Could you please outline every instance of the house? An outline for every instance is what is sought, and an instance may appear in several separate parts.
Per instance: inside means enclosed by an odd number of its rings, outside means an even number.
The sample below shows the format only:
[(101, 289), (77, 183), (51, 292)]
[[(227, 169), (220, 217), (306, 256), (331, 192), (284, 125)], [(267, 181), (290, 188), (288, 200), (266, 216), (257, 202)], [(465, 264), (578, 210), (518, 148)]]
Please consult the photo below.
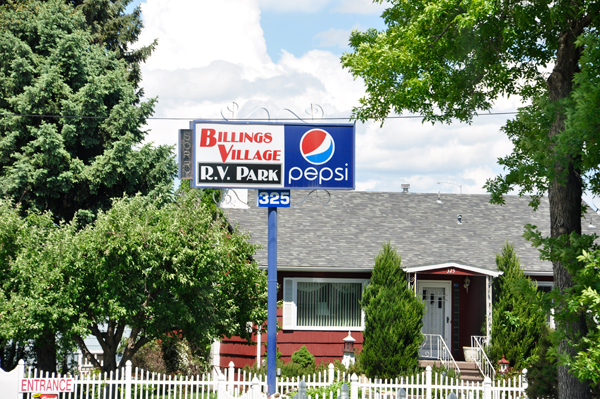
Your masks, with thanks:
[[(411, 286), (424, 301), (427, 311), (424, 317), (423, 333), (441, 337), (456, 360), (464, 360), (462, 347), (471, 346), (471, 336), (490, 336), (492, 280), (499, 275), (494, 258), (507, 240), (514, 245), (525, 274), (536, 280), (540, 288), (548, 289), (553, 285), (552, 263), (540, 260), (539, 251), (522, 237), (525, 224), (533, 224), (545, 235), (549, 234), (549, 207), (547, 198), (543, 198), (537, 212), (528, 206), (529, 198), (506, 195), (504, 206), (489, 204), (490, 195), (450, 194), (394, 193), (346, 191), (316, 192), (292, 191), (291, 208), (279, 208), (278, 213), (278, 301), (283, 301), (283, 307), (277, 310), (282, 329), (277, 335), (278, 349), (287, 363), (293, 352), (305, 344), (318, 363), (342, 359), (344, 339), (350, 330), (359, 351), (362, 345), (363, 315), (358, 303), (383, 242), (390, 241), (402, 257), (402, 266), (408, 274)], [(239, 231), (251, 233), (251, 241), (263, 245), (256, 255), (261, 268), (267, 268), (267, 209), (256, 207), (256, 191), (240, 192), (225, 210), (230, 221)], [(215, 364), (224, 367), (232, 360), (237, 367), (256, 362), (264, 353), (264, 345), (252, 346), (237, 338), (224, 339), (212, 349)]]

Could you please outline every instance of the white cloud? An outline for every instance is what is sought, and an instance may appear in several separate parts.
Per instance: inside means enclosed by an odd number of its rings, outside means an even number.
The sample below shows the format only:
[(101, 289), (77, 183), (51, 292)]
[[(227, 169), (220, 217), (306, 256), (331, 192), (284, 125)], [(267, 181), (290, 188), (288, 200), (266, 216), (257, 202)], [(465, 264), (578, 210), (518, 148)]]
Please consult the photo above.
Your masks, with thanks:
[(146, 44), (158, 37), (159, 46), (147, 64), (146, 69), (158, 69), (173, 70), (207, 66), (216, 60), (256, 67), (270, 62), (260, 22), (260, 11), (256, 0), (183, 1), (157, 0), (149, 0), (141, 4), (145, 28), (140, 36), (140, 43)]
[(318, 33), (315, 37), (319, 43), (319, 47), (328, 47), (337, 46), (341, 48), (348, 48), (348, 41), (352, 30), (337, 29), (331, 28), (329, 30), (322, 32)]

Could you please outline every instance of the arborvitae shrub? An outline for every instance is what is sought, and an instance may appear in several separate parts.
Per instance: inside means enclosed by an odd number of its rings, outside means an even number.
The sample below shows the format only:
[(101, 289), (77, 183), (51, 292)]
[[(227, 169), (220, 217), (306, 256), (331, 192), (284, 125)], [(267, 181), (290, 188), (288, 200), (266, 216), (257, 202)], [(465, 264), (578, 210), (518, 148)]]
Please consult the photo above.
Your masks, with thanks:
[(293, 353), (291, 358), (293, 363), (297, 364), (302, 368), (307, 368), (311, 366), (315, 367), (315, 359), (313, 355), (309, 351), (304, 344), (299, 350)]
[(424, 311), (424, 306), (407, 284), (406, 273), (402, 270), (400, 257), (390, 243), (385, 243), (381, 251), (376, 258), (371, 279), (364, 292), (361, 305), (365, 313), (365, 324), (363, 348), (359, 356), (363, 368), (367, 377), (392, 378), (412, 371), (418, 367), (418, 354), (419, 348), (424, 338), (421, 330)]
[(494, 298), (492, 320), (492, 341), (489, 350), (490, 358), (494, 364), (504, 356), (510, 363), (511, 367), (518, 369), (527, 368), (531, 359), (536, 353), (539, 342), (546, 324), (546, 314), (541, 305), (542, 293), (538, 292), (536, 283), (524, 275), (513, 245), (506, 243), (502, 249), (501, 253), (496, 255), (496, 261), (498, 270), (504, 273), (496, 279), (494, 287)]

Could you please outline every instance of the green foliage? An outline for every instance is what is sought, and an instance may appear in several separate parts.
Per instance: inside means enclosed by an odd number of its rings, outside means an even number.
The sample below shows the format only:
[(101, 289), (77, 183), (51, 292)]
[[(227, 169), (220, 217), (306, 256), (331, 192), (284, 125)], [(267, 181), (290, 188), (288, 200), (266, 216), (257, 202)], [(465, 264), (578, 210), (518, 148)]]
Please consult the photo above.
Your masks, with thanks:
[[(176, 169), (171, 147), (142, 144), (146, 134), (143, 126), (153, 111), (155, 100), (143, 101), (131, 73), (132, 63), (125, 60), (128, 56), (111, 48), (123, 48), (98, 23), (90, 30), (91, 15), (98, 17), (103, 14), (100, 9), (118, 11), (119, 7), (112, 9), (109, 2), (87, 1), (78, 8), (59, 0), (38, 1), (31, 0), (22, 2), (7, 2), (0, 6), (0, 121), (0, 194), (22, 204), (22, 210), (50, 210), (56, 219), (69, 221), (78, 214), (80, 223), (89, 223), (98, 210), (110, 208), (111, 198), (138, 193), (160, 195), (167, 199), (172, 192), (172, 183)], [(24, 115), (60, 115), (65, 117), (41, 117)], [(122, 35), (122, 44), (134, 37)], [(121, 29), (106, 25), (106, 29)]]
[(256, 247), (247, 242), (247, 237), (230, 231), (227, 222), (220, 218), (216, 219), (208, 207), (202, 203), (196, 191), (190, 191), (172, 204), (142, 196), (115, 200), (108, 212), (100, 212), (94, 222), (81, 230), (76, 230), (77, 220), (67, 225), (55, 225), (50, 215), (33, 213), (27, 218), (28, 226), (20, 230), (23, 237), (20, 251), (12, 267), (14, 277), (3, 286), (5, 301), (0, 303), (0, 332), (3, 336), (37, 338), (49, 327), (67, 339), (73, 337), (85, 354), (86, 348), (82, 338), (91, 334), (97, 338), (104, 350), (104, 370), (117, 368), (116, 353), (127, 325), (132, 330), (122, 349), (121, 367), (147, 342), (166, 337), (176, 328), (185, 338), (204, 349), (216, 337), (238, 335), (248, 338), (247, 321), (260, 326), (266, 318), (266, 277), (251, 259)]
[(299, 350), (293, 353), (291, 358), (293, 363), (297, 364), (303, 368), (307, 368), (311, 366), (315, 366), (315, 361), (314, 357), (308, 350), (304, 344)]
[[(337, 381), (332, 384), (323, 387), (313, 388), (307, 388), (306, 393), (307, 397), (316, 398), (317, 394), (319, 398), (330, 398), (332, 394), (332, 396), (336, 399), (338, 398), (338, 390), (341, 390), (342, 384), (343, 386), (344, 381)], [(295, 397), (298, 392), (297, 390), (290, 393), (288, 397)]]
[(400, 257), (390, 243), (385, 243), (382, 249), (375, 259), (375, 264), (370, 281), (365, 290), (361, 304), (365, 314), (364, 344), (360, 357), (360, 361), (368, 377), (393, 378), (417, 368), (418, 364), (418, 349), (424, 338), (421, 331), (424, 306), (421, 302), (408, 287), (405, 274), (401, 267), (401, 261)]
[(552, 336), (546, 327), (539, 342), (539, 349), (528, 369), (527, 379), (528, 383), (528, 387), (526, 391), (529, 398), (539, 398), (558, 399), (558, 388), (557, 365), (556, 359), (550, 355), (549, 350), (557, 344), (552, 341)]
[(503, 274), (496, 279), (494, 289), (494, 297), (492, 319), (492, 341), (488, 351), (493, 365), (504, 356), (510, 361), (511, 366), (520, 369), (528, 367), (531, 357), (536, 354), (538, 345), (545, 327), (546, 315), (542, 306), (542, 294), (538, 292), (536, 284), (524, 275), (518, 258), (513, 245), (507, 242), (496, 256), (496, 265)]
[(600, 251), (585, 252), (577, 259), (585, 265), (574, 277), (575, 283), (573, 290), (565, 294), (564, 301), (571, 317), (576, 316), (584, 317), (588, 327), (588, 333), (581, 338), (567, 335), (560, 336), (569, 340), (575, 348), (575, 355), (558, 355), (560, 361), (568, 366), (572, 373), (582, 380), (588, 379), (593, 382), (596, 388), (600, 388)]

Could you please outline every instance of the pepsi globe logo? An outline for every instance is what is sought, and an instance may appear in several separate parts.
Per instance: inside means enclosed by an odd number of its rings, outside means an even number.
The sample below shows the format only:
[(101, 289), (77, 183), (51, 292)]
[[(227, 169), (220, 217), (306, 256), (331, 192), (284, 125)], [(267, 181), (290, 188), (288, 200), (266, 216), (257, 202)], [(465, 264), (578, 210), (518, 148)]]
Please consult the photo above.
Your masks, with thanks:
[(300, 141), (300, 150), (302, 155), (306, 161), (314, 165), (320, 165), (329, 161), (332, 157), (335, 151), (335, 143), (331, 135), (327, 132), (321, 129), (313, 129), (306, 132), (302, 137)]

